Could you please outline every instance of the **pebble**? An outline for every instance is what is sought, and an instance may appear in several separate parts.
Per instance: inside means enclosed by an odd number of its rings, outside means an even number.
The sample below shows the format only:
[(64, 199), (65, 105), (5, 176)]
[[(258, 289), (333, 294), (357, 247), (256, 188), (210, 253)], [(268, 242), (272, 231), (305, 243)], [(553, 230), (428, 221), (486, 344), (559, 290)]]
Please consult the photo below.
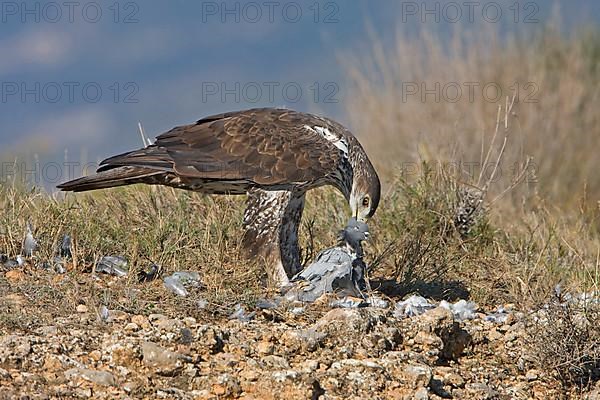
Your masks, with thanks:
[(83, 304), (79, 304), (76, 308), (76, 311), (79, 313), (86, 313), (88, 312), (88, 308), (87, 306)]
[(414, 389), (429, 386), (432, 378), (432, 369), (426, 365), (421, 364), (419, 365), (409, 365), (404, 368), (402, 372), (403, 381), (407, 383), (410, 387)]
[(283, 357), (275, 355), (268, 355), (264, 357), (263, 356), (262, 360), (268, 367), (280, 369), (289, 369), (290, 367), (289, 362)]
[(129, 322), (131, 323), (126, 324), (124, 328), (124, 331), (127, 332), (135, 332), (139, 330), (140, 328), (140, 326), (133, 322)]
[(164, 348), (152, 342), (144, 342), (141, 347), (144, 364), (156, 370), (157, 373), (162, 374), (170, 375), (180, 370), (183, 366), (181, 358), (179, 354)]
[(269, 342), (260, 342), (257, 346), (257, 352), (262, 355), (268, 355), (273, 354), (275, 347), (273, 343)]
[(528, 381), (534, 381), (538, 379), (539, 373), (537, 370), (532, 370), (534, 369), (527, 371), (526, 376), (525, 376)]
[(4, 275), (6, 279), (12, 283), (15, 283), (23, 281), (25, 277), (25, 274), (20, 270), (9, 270), (11, 271), (7, 271)]
[(131, 322), (137, 325), (143, 329), (149, 329), (151, 326), (150, 322), (149, 322), (148, 318), (142, 315), (135, 315), (131, 317)]
[(76, 378), (82, 378), (86, 380), (102, 386), (115, 386), (116, 382), (114, 376), (110, 372), (106, 371), (98, 371), (90, 369), (82, 368), (73, 368), (65, 371), (65, 378), (72, 380)]

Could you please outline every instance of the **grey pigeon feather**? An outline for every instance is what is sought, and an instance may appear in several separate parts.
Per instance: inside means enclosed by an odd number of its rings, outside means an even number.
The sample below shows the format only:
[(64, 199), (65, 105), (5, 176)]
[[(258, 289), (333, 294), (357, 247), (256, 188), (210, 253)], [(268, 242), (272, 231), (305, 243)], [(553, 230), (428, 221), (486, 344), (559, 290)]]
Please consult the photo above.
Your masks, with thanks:
[(26, 234), (23, 245), (23, 252), (24, 256), (28, 257), (32, 257), (34, 252), (38, 249), (38, 244), (32, 233), (31, 225), (29, 224), (28, 223)]
[(72, 243), (72, 241), (70, 235), (66, 234), (65, 234), (61, 240), (58, 250), (58, 255), (61, 257), (65, 257), (69, 258), (72, 257), (71, 249)]

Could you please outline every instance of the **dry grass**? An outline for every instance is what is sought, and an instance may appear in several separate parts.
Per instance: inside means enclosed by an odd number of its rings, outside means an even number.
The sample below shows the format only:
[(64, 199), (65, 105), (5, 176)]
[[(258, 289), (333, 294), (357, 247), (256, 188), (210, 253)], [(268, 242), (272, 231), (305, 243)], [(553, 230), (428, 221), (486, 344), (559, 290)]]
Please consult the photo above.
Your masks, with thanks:
[[(30, 222), (40, 247), (30, 264), (36, 266), (54, 257), (60, 239), (66, 232), (73, 237), (73, 260), (69, 267), (69, 276), (77, 281), (77, 276), (91, 271), (96, 261), (104, 255), (123, 255), (129, 260), (130, 274), (109, 290), (89, 293), (84, 287), (59, 290), (63, 294), (55, 299), (66, 311), (74, 309), (80, 299), (90, 297), (96, 302), (112, 303), (121, 296), (130, 297), (132, 287), (138, 292), (135, 296), (143, 303), (170, 303), (164, 298), (172, 298), (163, 289), (156, 291), (159, 282), (151, 284), (154, 294), (146, 290), (148, 284), (138, 284), (138, 273), (152, 263), (160, 264), (163, 275), (182, 270), (195, 270), (201, 273), (205, 288), (202, 295), (211, 302), (227, 308), (240, 301), (252, 301), (261, 287), (262, 272), (259, 266), (243, 259), (239, 250), (242, 198), (212, 198), (164, 188), (136, 187), (109, 191), (63, 199), (50, 197), (46, 194), (26, 191), (22, 188), (2, 187), (0, 191), (0, 208), (5, 211), (1, 215), (0, 252), (14, 257), (20, 253), (26, 225)], [(19, 290), (28, 296), (48, 284), (43, 277), (49, 274), (39, 269), (29, 268), (28, 273), (42, 277), (33, 283), (35, 287), (24, 287)], [(127, 303), (126, 307), (144, 309), (145, 305)], [(194, 303), (183, 301), (186, 306)]]
[[(596, 105), (600, 97), (600, 39), (596, 30), (582, 31), (568, 38), (559, 33), (559, 24), (554, 23), (524, 37), (510, 36), (501, 38), (494, 24), (478, 32), (456, 31), (449, 40), (447, 34), (424, 31), (417, 37), (399, 32), (392, 46), (387, 47), (375, 36), (368, 47), (355, 54), (342, 55), (349, 82), (347, 109), (352, 128), (360, 134), (369, 154), (376, 154), (376, 167), (385, 176), (393, 176), (399, 165), (425, 160), (431, 162), (454, 162), (461, 159), (465, 170), (471, 162), (477, 175), (483, 163), (482, 148), (491, 139), (498, 105), (504, 105), (506, 96), (517, 94), (513, 115), (516, 119), (511, 139), (501, 169), (500, 179), (510, 179), (512, 166), (522, 162), (526, 156), (533, 156), (535, 177), (515, 191), (507, 204), (520, 208), (523, 196), (533, 201), (537, 195), (563, 210), (577, 207), (582, 193), (591, 198), (600, 198), (600, 181), (595, 179), (597, 168), (597, 138), (600, 133), (600, 117)], [(413, 83), (431, 90), (439, 83), (439, 100), (433, 94), (425, 95), (423, 89), (411, 96), (408, 91)], [(482, 94), (485, 84), (499, 85), (503, 94), (495, 101), (495, 91), (490, 88), (487, 97)], [(457, 102), (450, 101), (455, 97), (454, 84), (461, 86), (462, 94)], [(477, 86), (470, 99), (468, 81)], [(449, 85), (444, 96), (444, 85)]]
[(584, 390), (596, 380), (600, 379), (600, 332), (597, 328), (600, 323), (600, 304), (592, 302), (569, 302), (557, 293), (549, 302), (542, 311), (529, 321), (527, 341), (529, 353), (536, 368), (545, 371), (554, 376), (566, 387), (574, 386)]

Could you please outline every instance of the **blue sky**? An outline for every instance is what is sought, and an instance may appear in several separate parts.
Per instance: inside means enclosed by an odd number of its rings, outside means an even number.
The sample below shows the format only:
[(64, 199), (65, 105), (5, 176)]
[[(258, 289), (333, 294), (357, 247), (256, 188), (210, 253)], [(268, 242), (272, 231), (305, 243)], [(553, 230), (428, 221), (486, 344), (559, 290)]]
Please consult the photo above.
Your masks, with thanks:
[[(149, 2), (112, 0), (93, 2), (3, 1), (0, 5), (0, 157), (5, 159), (16, 152), (27, 158), (38, 152), (43, 160), (62, 160), (66, 149), (71, 160), (82, 158), (92, 161), (137, 147), (140, 142), (136, 123), (141, 120), (149, 137), (153, 137), (168, 129), (216, 112), (263, 106), (280, 106), (324, 113), (344, 121), (343, 105), (345, 93), (343, 75), (338, 56), (345, 52), (356, 52), (369, 43), (369, 31), (375, 32), (385, 42), (391, 41), (398, 28), (409, 32), (424, 28), (444, 31), (452, 27), (477, 30), (494, 18), (498, 8), (503, 12), (499, 22), (504, 30), (526, 30), (537, 24), (525, 24), (526, 17), (543, 22), (551, 15), (553, 2), (481, 1), (473, 8), (472, 21), (464, 2), (347, 0), (325, 1), (191, 1), (177, 0)], [(593, 0), (573, 0), (561, 4), (561, 16), (568, 30), (586, 21), (595, 23), (600, 20), (600, 2)]]

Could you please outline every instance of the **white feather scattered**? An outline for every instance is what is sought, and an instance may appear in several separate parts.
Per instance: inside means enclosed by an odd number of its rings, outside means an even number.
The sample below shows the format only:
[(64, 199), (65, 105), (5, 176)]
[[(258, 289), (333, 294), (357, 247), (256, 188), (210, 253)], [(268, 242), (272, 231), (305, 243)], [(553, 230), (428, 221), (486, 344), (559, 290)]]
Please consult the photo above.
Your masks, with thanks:
[(28, 223), (25, 239), (23, 245), (23, 252), (26, 257), (32, 257), (34, 252), (38, 249), (38, 244), (32, 233), (32, 230), (30, 225)]
[(449, 303), (446, 301), (441, 301), (439, 306), (447, 309), (451, 311), (456, 319), (460, 321), (470, 319), (474, 319), (476, 316), (475, 312), (477, 308), (477, 304), (473, 302), (462, 299), (453, 304)]
[(397, 302), (395, 307), (394, 316), (397, 318), (410, 317), (420, 315), (427, 311), (436, 307), (423, 297), (415, 295), (413, 295), (403, 301)]

